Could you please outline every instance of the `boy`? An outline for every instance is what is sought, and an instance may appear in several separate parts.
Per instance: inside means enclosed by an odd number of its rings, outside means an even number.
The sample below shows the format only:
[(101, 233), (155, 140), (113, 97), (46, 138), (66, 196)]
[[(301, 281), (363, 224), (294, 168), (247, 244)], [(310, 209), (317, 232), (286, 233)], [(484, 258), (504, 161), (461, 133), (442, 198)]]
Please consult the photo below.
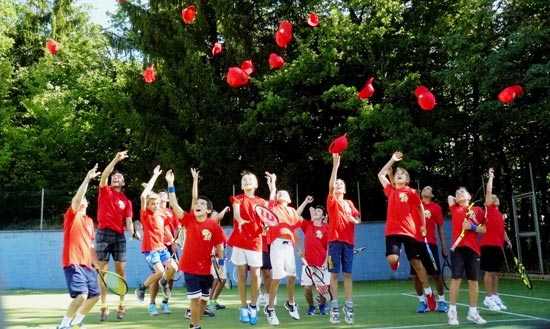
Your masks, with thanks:
[[(440, 269), (441, 269), (437, 242), (435, 232), (437, 230), (441, 243), (443, 257), (447, 257), (448, 253), (446, 246), (443, 228), (443, 217), (442, 208), (432, 200), (433, 196), (432, 187), (426, 186), (421, 190), (422, 203), (424, 210), (426, 225), (426, 236), (429, 247), (434, 257), (437, 268), (437, 271), (433, 265), (427, 250), (423, 237), (421, 235), (418, 240), (421, 245), (421, 261), (427, 272), (434, 280), (438, 295), (437, 312), (446, 313), (448, 309), (445, 300), (444, 289)], [(417, 313), (423, 313), (428, 311), (428, 306), (423, 291), (421, 283), (414, 269), (411, 264), (410, 273), (412, 276), (414, 285), (419, 301), (419, 305), (417, 309)]]
[(57, 329), (81, 328), (83, 319), (97, 302), (100, 294), (97, 272), (92, 267), (92, 263), (95, 262), (95, 252), (93, 251), (94, 227), (93, 221), (90, 217), (86, 215), (86, 209), (88, 205), (85, 195), (90, 180), (96, 177), (100, 174), (97, 170), (98, 166), (97, 163), (88, 173), (73, 198), (71, 205), (64, 216), (64, 223), (63, 227), (64, 233), (62, 259), (62, 264), (70, 296), (73, 299), (69, 305), (63, 319)]
[(338, 293), (338, 283), (340, 270), (342, 270), (344, 278), (344, 288), (346, 299), (343, 308), (346, 323), (350, 324), (354, 323), (352, 292), (352, 276), (354, 239), (355, 225), (360, 223), (360, 214), (351, 201), (343, 198), (346, 191), (346, 186), (344, 181), (337, 178), (337, 174), (340, 163), (340, 155), (334, 152), (333, 157), (333, 166), (329, 183), (329, 193), (327, 197), (327, 211), (329, 219), (328, 246), (328, 269), (331, 274), (330, 283), (330, 288), (333, 298), (331, 302), (330, 322), (336, 324), (340, 322), (337, 297)]
[(168, 283), (176, 271), (176, 265), (174, 260), (164, 244), (165, 224), (166, 214), (160, 207), (160, 195), (151, 192), (155, 182), (161, 173), (160, 166), (154, 167), (154, 173), (141, 195), (140, 221), (143, 226), (143, 238), (141, 251), (144, 256), (147, 263), (154, 271), (135, 291), (138, 301), (143, 302), (145, 295), (145, 290), (154, 282), (158, 281), (158, 285), (162, 290), (165, 298), (169, 298), (171, 294), (170, 288)]
[(448, 202), (452, 217), (452, 228), (453, 245), (463, 230), (465, 234), (455, 250), (451, 252), (452, 274), (449, 296), (450, 303), (448, 313), (448, 321), (449, 325), (459, 325), (458, 316), (456, 306), (459, 294), (460, 284), (465, 271), (468, 282), (469, 308), (467, 319), (477, 324), (485, 324), (486, 322), (479, 314), (477, 308), (479, 270), (480, 256), (480, 249), (478, 241), (478, 233), (482, 234), (486, 232), (486, 228), (483, 224), (484, 218), (484, 214), (482, 209), (476, 206), (470, 207), (471, 196), (468, 192), (465, 187), (459, 187), (456, 191), (454, 196), (448, 195)]
[[(258, 312), (256, 303), (258, 299), (260, 288), (260, 268), (262, 265), (262, 237), (263, 227), (261, 222), (254, 212), (254, 206), (259, 205), (266, 206), (267, 202), (262, 198), (255, 196), (255, 191), (258, 187), (258, 182), (256, 176), (249, 172), (244, 172), (241, 181), (241, 188), (244, 193), (230, 198), (233, 210), (234, 221), (233, 224), (234, 228), (232, 233), (228, 240), (228, 245), (234, 248), (230, 259), (237, 268), (238, 274), (238, 291), (241, 304), (239, 318), (242, 323), (248, 323), (254, 326), (258, 321)], [(251, 294), (250, 305), (247, 304), (246, 293), (246, 281), (248, 266), (250, 273), (250, 286)], [(269, 184), (271, 177), (269, 173), (265, 173)]]
[[(219, 304), (217, 300), (223, 289), (227, 280), (227, 274), (225, 270), (221, 273), (221, 277), (218, 279), (215, 273), (214, 266), (212, 266), (212, 274), (214, 275), (214, 279), (211, 291), (209, 300), (207, 304), (207, 311), (213, 311), (226, 308), (226, 305)], [(221, 228), (221, 222), (226, 212), (230, 211), (230, 207), (226, 206), (220, 213), (214, 210), (211, 214), (211, 218), (217, 222)], [(215, 255), (215, 250), (213, 250), (213, 251)]]
[(498, 293), (499, 273), (504, 260), (504, 253), (503, 248), (505, 240), (508, 248), (511, 248), (511, 244), (506, 232), (503, 214), (499, 210), (500, 202), (498, 197), (492, 193), (493, 187), (494, 171), (491, 167), (488, 172), (488, 180), (486, 188), (485, 202), (487, 209), (487, 217), (485, 223), (487, 231), (481, 238), (481, 260), (480, 267), (485, 271), (484, 278), (484, 282), (486, 294), (483, 304), (493, 311), (506, 310), (507, 308), (499, 297)]
[[(400, 167), (396, 168), (392, 184), (387, 176), (391, 169), (394, 163), (401, 161), (403, 154), (396, 151), (386, 165), (382, 168), (378, 174), (379, 180), (384, 189), (384, 194), (388, 197), (387, 216), (387, 220), (385, 229), (386, 245), (386, 254), (387, 262), (394, 271), (398, 269), (401, 250), (401, 245), (404, 245), (406, 255), (418, 277), (421, 283), (427, 302), (429, 310), (435, 310), (436, 305), (434, 296), (429, 283), (426, 271), (420, 259), (422, 244), (417, 241), (420, 232), (424, 237), (426, 233), (425, 226), (425, 216), (423, 207), (420, 198), (415, 190), (409, 187), (410, 178), (407, 171)], [(420, 228), (418, 227), (417, 218), (420, 218)]]
[(199, 172), (192, 167), (191, 171), (193, 178), (191, 212), (186, 214), (179, 205), (175, 194), (174, 175), (171, 169), (166, 174), (170, 203), (177, 217), (181, 222), (182, 226), (186, 228), (186, 236), (181, 259), (178, 268), (183, 272), (187, 289), (187, 297), (190, 301), (189, 306), (191, 313), (191, 323), (190, 328), (201, 329), (201, 317), (205, 312), (213, 280), (211, 272), (211, 254), (213, 247), (216, 247), (218, 260), (218, 264), (223, 272), (225, 235), (219, 224), (208, 216), (212, 211), (212, 203), (207, 197), (198, 195), (198, 188)]

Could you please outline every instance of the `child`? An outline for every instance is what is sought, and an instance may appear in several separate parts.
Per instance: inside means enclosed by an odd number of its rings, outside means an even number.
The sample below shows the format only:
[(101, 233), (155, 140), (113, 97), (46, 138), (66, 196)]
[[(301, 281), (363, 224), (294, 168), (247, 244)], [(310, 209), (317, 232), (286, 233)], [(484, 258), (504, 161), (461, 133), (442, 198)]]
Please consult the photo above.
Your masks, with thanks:
[[(215, 276), (210, 294), (209, 300), (207, 304), (207, 311), (213, 311), (226, 308), (226, 305), (219, 304), (217, 300), (223, 289), (227, 280), (227, 275), (226, 271), (223, 271), (219, 279)], [(225, 215), (226, 212), (230, 211), (230, 207), (226, 206), (220, 213), (214, 210), (211, 214), (211, 218), (217, 222), (221, 228), (221, 221)], [(215, 275), (214, 270), (214, 268), (212, 265), (212, 274)], [(215, 250), (213, 250), (213, 251), (215, 255)]]
[(467, 319), (477, 324), (485, 324), (486, 322), (479, 314), (477, 308), (479, 270), (480, 256), (480, 249), (478, 241), (478, 233), (482, 234), (486, 232), (486, 228), (483, 224), (484, 218), (484, 214), (482, 209), (476, 206), (470, 207), (471, 196), (468, 192), (465, 187), (459, 187), (456, 191), (454, 196), (448, 195), (448, 202), (452, 217), (452, 231), (453, 241), (457, 241), (460, 234), (464, 229), (465, 234), (455, 250), (451, 252), (452, 276), (449, 295), (450, 304), (448, 314), (448, 321), (449, 325), (459, 325), (458, 316), (456, 306), (459, 294), (460, 285), (464, 272), (468, 281), (469, 308)]
[[(420, 259), (422, 251), (423, 244), (417, 241), (420, 232), (424, 237), (426, 233), (425, 226), (425, 216), (422, 204), (417, 192), (409, 187), (410, 178), (407, 171), (401, 167), (396, 168), (392, 184), (387, 176), (395, 162), (401, 161), (403, 154), (396, 151), (386, 165), (382, 168), (378, 174), (379, 180), (384, 189), (384, 192), (388, 199), (387, 214), (387, 220), (385, 229), (386, 245), (386, 254), (387, 262), (393, 270), (398, 270), (401, 247), (403, 243), (408, 258), (422, 285), (429, 310), (433, 311), (436, 307), (435, 299), (429, 283), (426, 271)], [(417, 227), (417, 218), (420, 218), (421, 227)]]
[(57, 329), (66, 329), (82, 326), (82, 322), (84, 318), (98, 301), (100, 293), (97, 272), (92, 268), (92, 264), (96, 259), (92, 242), (94, 238), (94, 227), (93, 220), (85, 214), (88, 204), (85, 195), (90, 180), (96, 177), (100, 174), (97, 170), (98, 166), (97, 163), (88, 173), (73, 198), (71, 205), (65, 214), (63, 228), (64, 234), (63, 243), (62, 264), (69, 292), (72, 300), (68, 307), (64, 317)]
[(154, 184), (161, 172), (159, 165), (154, 168), (154, 173), (141, 195), (141, 201), (140, 218), (143, 228), (143, 238), (141, 251), (144, 256), (147, 263), (154, 271), (135, 291), (136, 297), (140, 302), (144, 302), (145, 291), (152, 283), (158, 281), (159, 286), (162, 290), (165, 298), (169, 298), (171, 294), (169, 282), (176, 271), (176, 265), (174, 260), (164, 244), (165, 225), (166, 213), (160, 207), (160, 195), (151, 192)]
[(330, 288), (333, 298), (331, 302), (331, 307), (330, 322), (336, 324), (340, 322), (339, 318), (338, 301), (337, 297), (338, 293), (338, 283), (340, 270), (342, 270), (344, 278), (344, 289), (346, 297), (345, 304), (343, 308), (346, 323), (350, 324), (354, 323), (352, 292), (352, 274), (355, 224), (360, 223), (360, 214), (351, 201), (343, 198), (346, 191), (346, 186), (343, 180), (337, 178), (337, 173), (340, 163), (340, 155), (334, 152), (333, 157), (333, 166), (331, 176), (329, 182), (329, 193), (327, 199), (327, 211), (329, 219), (328, 246), (328, 269), (331, 274), (330, 284)]
[[(262, 259), (262, 237), (263, 227), (261, 222), (254, 212), (254, 206), (257, 205), (267, 206), (267, 202), (262, 198), (255, 196), (255, 191), (259, 185), (256, 176), (249, 172), (245, 172), (242, 177), (241, 182), (241, 188), (244, 193), (230, 198), (232, 204), (234, 219), (234, 228), (232, 233), (228, 240), (228, 245), (234, 248), (230, 259), (237, 268), (238, 274), (238, 289), (241, 305), (239, 318), (242, 323), (249, 323), (254, 326), (258, 321), (258, 312), (256, 303), (258, 299), (260, 288), (260, 268), (263, 264)], [(250, 280), (251, 300), (250, 305), (247, 304), (246, 293), (246, 280), (248, 269), (250, 272)], [(267, 172), (266, 177), (269, 183), (271, 177)]]
[(213, 281), (213, 277), (211, 273), (211, 254), (213, 247), (216, 247), (219, 267), (224, 267), (224, 251), (225, 235), (219, 224), (208, 216), (212, 211), (212, 203), (206, 196), (198, 196), (198, 188), (199, 172), (195, 169), (191, 169), (193, 179), (191, 213), (186, 213), (179, 205), (175, 194), (174, 173), (170, 169), (166, 175), (170, 203), (177, 217), (181, 222), (182, 226), (186, 228), (186, 238), (184, 244), (182, 256), (178, 267), (184, 274), (187, 291), (187, 297), (190, 301), (189, 307), (191, 312), (191, 328), (201, 329), (201, 317), (205, 311)]

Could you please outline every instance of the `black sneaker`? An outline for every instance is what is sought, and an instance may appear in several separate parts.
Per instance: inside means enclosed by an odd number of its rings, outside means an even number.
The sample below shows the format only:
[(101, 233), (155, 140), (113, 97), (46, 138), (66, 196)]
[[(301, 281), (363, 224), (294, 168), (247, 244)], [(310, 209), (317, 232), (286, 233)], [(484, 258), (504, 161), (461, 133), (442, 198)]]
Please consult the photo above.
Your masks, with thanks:
[(165, 298), (170, 298), (171, 296), (171, 292), (168, 281), (165, 280), (163, 276), (159, 281), (159, 286), (162, 290), (163, 294)]
[(203, 317), (214, 317), (215, 315), (215, 313), (211, 311), (205, 310), (203, 314)]

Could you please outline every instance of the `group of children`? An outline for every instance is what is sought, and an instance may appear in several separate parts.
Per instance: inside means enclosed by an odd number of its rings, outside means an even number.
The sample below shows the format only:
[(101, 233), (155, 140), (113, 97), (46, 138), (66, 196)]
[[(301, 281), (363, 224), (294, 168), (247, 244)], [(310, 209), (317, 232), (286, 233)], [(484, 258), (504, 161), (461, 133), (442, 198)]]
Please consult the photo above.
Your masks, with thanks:
[[(167, 190), (153, 194), (152, 189), (161, 171), (160, 166), (155, 167), (151, 178), (141, 194), (140, 221), (143, 227), (142, 252), (153, 273), (135, 290), (137, 299), (144, 302), (146, 288), (151, 292), (150, 315), (158, 315), (155, 299), (159, 287), (165, 297), (160, 307), (163, 313), (170, 313), (168, 302), (172, 288), (172, 278), (178, 269), (184, 275), (189, 303), (190, 328), (201, 328), (201, 317), (208, 311), (222, 306), (215, 301), (224, 282), (214, 283), (211, 255), (215, 255), (222, 273), (225, 259), (224, 248), (226, 243), (232, 248), (231, 259), (237, 270), (237, 285), (240, 302), (239, 321), (253, 325), (258, 322), (261, 278), (263, 272), (266, 292), (264, 313), (269, 324), (276, 326), (280, 324), (274, 306), (281, 279), (287, 279), (287, 299), (283, 305), (292, 319), (300, 319), (295, 297), (295, 247), (306, 264), (324, 269), (331, 293), (320, 297), (318, 311), (313, 300), (313, 281), (302, 268), (301, 282), (308, 305), (307, 315), (330, 313), (329, 320), (332, 324), (340, 323), (340, 309), (338, 301), (339, 277), (342, 272), (345, 298), (342, 310), (346, 324), (354, 324), (352, 275), (355, 225), (361, 223), (360, 214), (351, 201), (345, 198), (346, 183), (337, 177), (341, 156), (335, 152), (332, 156), (332, 168), (325, 211), (323, 206), (309, 207), (310, 219), (303, 220), (302, 213), (314, 199), (309, 195), (297, 209), (290, 207), (291, 199), (287, 190), (277, 190), (275, 173), (265, 173), (270, 192), (269, 201), (255, 195), (258, 184), (257, 176), (249, 172), (243, 173), (241, 180), (242, 194), (230, 197), (233, 214), (233, 231), (227, 240), (218, 221), (228, 209), (219, 216), (214, 215), (211, 200), (198, 194), (199, 171), (191, 169), (193, 180), (190, 212), (183, 211), (176, 198), (173, 171), (166, 172)], [(433, 311), (448, 312), (449, 324), (458, 324), (456, 305), (461, 278), (465, 271), (469, 283), (470, 308), (467, 319), (478, 324), (485, 323), (476, 309), (480, 251), (476, 233), (487, 233), (482, 242), (481, 264), (485, 271), (487, 294), (484, 304), (493, 310), (506, 308), (498, 296), (498, 272), (500, 264), (497, 258), (505, 236), (502, 215), (498, 210), (498, 198), (492, 194), (493, 170), (489, 171), (486, 200), (488, 207), (487, 217), (479, 208), (469, 206), (470, 196), (465, 188), (459, 188), (449, 202), (453, 224), (453, 241), (465, 230), (464, 237), (451, 254), (453, 272), (448, 310), (439, 273), (431, 264), (424, 243), (426, 239), (434, 255), (439, 255), (434, 231), (436, 227), (442, 244), (442, 254), (447, 255), (442, 227), (442, 208), (430, 200), (433, 196), (431, 187), (424, 188), (420, 195), (409, 186), (410, 177), (405, 169), (398, 167), (393, 171), (393, 165), (402, 159), (403, 153), (395, 152), (377, 176), (388, 199), (385, 233), (387, 262), (394, 271), (398, 268), (402, 244), (411, 265), (411, 273), (419, 301), (418, 313)], [(98, 274), (91, 268), (98, 260), (91, 244), (94, 239), (93, 221), (85, 214), (87, 203), (85, 195), (89, 181), (98, 175), (96, 165), (86, 176), (65, 216), (64, 233), (63, 265), (72, 301), (59, 328), (77, 327), (99, 298)], [(253, 211), (256, 205), (268, 207), (278, 216), (279, 225), (267, 228)], [(185, 229), (186, 236), (178, 265), (172, 254), (177, 251), (174, 236), (181, 226)], [(434, 277), (439, 298), (437, 303), (427, 275)], [(127, 222), (127, 228), (138, 238), (137, 230)], [(250, 278), (250, 299), (247, 298), (247, 277)], [(125, 157), (120, 152), (110, 165)], [(298, 233), (299, 227), (303, 232), (303, 244)], [(436, 257), (438, 270), (440, 257)]]

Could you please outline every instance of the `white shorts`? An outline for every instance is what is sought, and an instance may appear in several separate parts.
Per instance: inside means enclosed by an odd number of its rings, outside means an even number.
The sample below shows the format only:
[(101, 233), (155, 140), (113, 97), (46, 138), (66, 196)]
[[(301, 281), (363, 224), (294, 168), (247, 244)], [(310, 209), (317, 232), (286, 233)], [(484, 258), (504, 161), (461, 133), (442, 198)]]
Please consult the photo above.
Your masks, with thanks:
[[(313, 284), (312, 279), (307, 275), (306, 271), (306, 267), (304, 264), (302, 267), (301, 277), (300, 282), (301, 280), (301, 286), (312, 286)], [(318, 284), (323, 285), (329, 285), (330, 283), (330, 273), (328, 270), (328, 268), (324, 267), (323, 269), (322, 267), (322, 272), (323, 282), (320, 282), (319, 278), (314, 277)]]
[(231, 261), (235, 266), (242, 265), (248, 265), (251, 267), (261, 267), (263, 263), (262, 258), (262, 251), (257, 251), (249, 250), (237, 247), (233, 247), (233, 250), (231, 256)]
[(270, 257), (272, 268), (272, 278), (279, 280), (284, 278), (288, 276), (296, 276), (296, 267), (295, 262), (294, 247), (291, 240), (279, 238), (277, 238), (271, 243), (270, 252)]

